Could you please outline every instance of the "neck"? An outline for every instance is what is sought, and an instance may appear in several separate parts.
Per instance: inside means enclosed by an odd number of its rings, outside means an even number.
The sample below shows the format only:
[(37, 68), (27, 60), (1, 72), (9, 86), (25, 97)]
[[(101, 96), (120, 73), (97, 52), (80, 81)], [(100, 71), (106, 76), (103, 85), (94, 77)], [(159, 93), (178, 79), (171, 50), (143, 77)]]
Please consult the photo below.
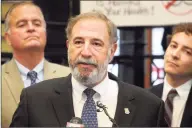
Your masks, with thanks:
[(192, 78), (191, 76), (187, 76), (189, 77), (185, 76), (181, 77), (183, 76), (178, 76), (167, 74), (166, 75), (166, 79), (169, 84), (174, 88), (176, 88), (180, 86)]
[(92, 85), (93, 87), (99, 84), (104, 80), (107, 75), (108, 72), (106, 71), (102, 79), (98, 82)]
[(32, 70), (37, 65), (41, 62), (44, 57), (44, 52), (31, 52), (25, 53), (27, 52), (23, 53), (18, 53), (14, 52), (13, 55), (14, 58), (21, 64), (30, 70)]

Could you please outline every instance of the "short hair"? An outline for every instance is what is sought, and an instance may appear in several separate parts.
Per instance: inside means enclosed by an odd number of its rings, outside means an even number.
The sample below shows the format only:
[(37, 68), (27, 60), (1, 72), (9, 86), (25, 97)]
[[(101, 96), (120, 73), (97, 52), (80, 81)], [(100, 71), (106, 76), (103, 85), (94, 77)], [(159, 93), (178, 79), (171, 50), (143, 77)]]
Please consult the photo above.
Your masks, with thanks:
[(172, 34), (167, 36), (167, 40), (169, 44), (171, 40), (174, 35), (178, 33), (183, 32), (187, 35), (190, 36), (192, 35), (192, 22), (188, 22), (186, 23), (182, 23), (178, 24), (173, 27)]
[[(39, 8), (40, 12), (41, 10), (43, 21), (45, 22), (45, 26), (46, 24), (45, 19), (42, 11), (40, 7), (34, 3), (29, 1), (25, 2), (19, 2), (12, 5), (7, 12), (5, 16), (5, 32), (7, 32), (9, 30), (10, 26), (10, 17), (12, 13), (14, 10), (15, 9), (20, 6), (27, 5), (31, 5), (36, 7)], [(46, 29), (46, 26), (45, 27)]]
[(72, 30), (76, 23), (82, 19), (99, 19), (105, 22), (108, 30), (108, 33), (110, 38), (110, 42), (113, 43), (117, 41), (117, 28), (115, 24), (110, 20), (102, 13), (98, 11), (93, 11), (91, 12), (83, 13), (74, 17), (70, 18), (67, 25), (66, 32), (67, 38), (70, 39), (72, 32)]

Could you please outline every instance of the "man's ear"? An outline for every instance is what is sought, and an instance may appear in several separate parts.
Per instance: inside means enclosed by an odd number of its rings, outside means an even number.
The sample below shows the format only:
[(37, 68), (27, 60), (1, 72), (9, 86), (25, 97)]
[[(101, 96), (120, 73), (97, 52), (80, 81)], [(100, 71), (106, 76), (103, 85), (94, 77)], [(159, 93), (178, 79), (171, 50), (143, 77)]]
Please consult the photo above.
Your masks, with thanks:
[(111, 62), (113, 58), (117, 48), (117, 42), (114, 42), (112, 45), (111, 49), (110, 62)]
[(69, 47), (69, 40), (66, 40), (66, 45), (68, 49)]
[(8, 45), (11, 46), (10, 36), (8, 32), (5, 32), (4, 37)]
[(111, 51), (112, 49), (113, 57), (115, 53), (117, 48), (117, 43), (116, 41), (113, 45)]

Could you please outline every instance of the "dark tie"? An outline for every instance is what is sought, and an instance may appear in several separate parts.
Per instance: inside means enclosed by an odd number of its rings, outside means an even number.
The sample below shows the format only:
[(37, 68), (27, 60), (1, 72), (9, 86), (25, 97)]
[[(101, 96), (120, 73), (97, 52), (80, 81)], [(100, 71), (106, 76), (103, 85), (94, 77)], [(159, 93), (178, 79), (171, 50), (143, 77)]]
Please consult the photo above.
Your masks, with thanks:
[(31, 81), (31, 85), (35, 84), (36, 82), (37, 76), (37, 72), (33, 71), (30, 71), (30, 73), (29, 71), (27, 75), (28, 77)]
[(176, 90), (175, 89), (171, 89), (167, 96), (167, 98), (165, 102), (165, 113), (164, 117), (169, 127), (171, 127), (172, 120), (173, 108), (173, 101), (174, 97), (178, 94)]
[(93, 96), (96, 92), (92, 89), (87, 88), (84, 92), (86, 94), (87, 98), (87, 99), (84, 105), (81, 117), (82, 120), (84, 125), (86, 125), (84, 126), (90, 128), (94, 128), (98, 127), (97, 114), (96, 107), (95, 103), (93, 99)]

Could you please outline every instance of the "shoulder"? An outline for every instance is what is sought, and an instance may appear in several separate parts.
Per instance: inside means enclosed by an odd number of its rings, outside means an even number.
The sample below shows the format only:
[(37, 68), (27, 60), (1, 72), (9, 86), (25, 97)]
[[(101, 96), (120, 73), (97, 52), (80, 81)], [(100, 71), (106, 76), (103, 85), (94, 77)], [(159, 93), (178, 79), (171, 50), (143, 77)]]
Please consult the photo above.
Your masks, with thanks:
[(5, 63), (0, 67), (2, 67), (2, 71), (5, 71), (11, 63), (11, 61), (9, 61)]
[(113, 80), (117, 81), (117, 82), (119, 86), (119, 93), (123, 93), (121, 95), (125, 96), (126, 97), (134, 97), (134, 98), (138, 100), (136, 101), (141, 101), (141, 102), (145, 101), (149, 103), (151, 102), (152, 103), (156, 102), (159, 103), (161, 102), (161, 99), (157, 97), (157, 96), (145, 89), (132, 84), (126, 83), (120, 80), (116, 77), (110, 73), (109, 74), (109, 78)]
[(13, 60), (11, 60), (5, 63), (1, 66), (2, 74), (3, 75), (7, 72), (12, 71), (16, 66), (16, 64), (14, 64)]
[(7, 66), (7, 62), (5, 65), (4, 63), (1, 67), (2, 71), (2, 76), (4, 74)]
[[(46, 93), (52, 93), (54, 89), (56, 89), (61, 90), (61, 91), (66, 89), (67, 91), (67, 87), (69, 87), (71, 83), (71, 74), (65, 77), (53, 78), (54, 79), (45, 80), (36, 84), (32, 86), (30, 86), (24, 89), (24, 91), (27, 91), (28, 93), (34, 93), (36, 95), (38, 93), (39, 94), (43, 95), (41, 94)], [(35, 93), (34, 92), (35, 92), (37, 93)]]
[(45, 80), (36, 84), (32, 86), (30, 86), (27, 88), (25, 89), (30, 91), (31, 90), (35, 90), (44, 91), (42, 90), (46, 91), (54, 88), (54, 86), (57, 86), (62, 83), (66, 81), (64, 80), (67, 78), (63, 77), (59, 77), (61, 78), (55, 78), (47, 80)]
[(49, 68), (54, 68), (56, 70), (60, 71), (64, 71), (70, 73), (70, 68), (66, 66), (57, 64), (56, 63), (52, 63), (47, 61), (48, 62), (46, 62)]
[(49, 66), (52, 66), (59, 69), (59, 68), (68, 69), (69, 69), (69, 67), (62, 65), (50, 62), (48, 62)]
[(125, 94), (130, 93), (134, 96), (132, 97), (134, 97), (139, 101), (143, 101), (141, 102), (145, 101), (146, 104), (147, 102), (150, 103), (150, 102), (153, 103), (153, 102), (160, 103), (161, 101), (161, 99), (154, 94), (147, 90), (143, 88), (139, 87), (138, 86), (125, 83), (122, 83), (123, 87), (125, 91)]
[(153, 92), (162, 91), (163, 87), (163, 83), (156, 85), (151, 87), (148, 89), (149, 91), (155, 93)]

